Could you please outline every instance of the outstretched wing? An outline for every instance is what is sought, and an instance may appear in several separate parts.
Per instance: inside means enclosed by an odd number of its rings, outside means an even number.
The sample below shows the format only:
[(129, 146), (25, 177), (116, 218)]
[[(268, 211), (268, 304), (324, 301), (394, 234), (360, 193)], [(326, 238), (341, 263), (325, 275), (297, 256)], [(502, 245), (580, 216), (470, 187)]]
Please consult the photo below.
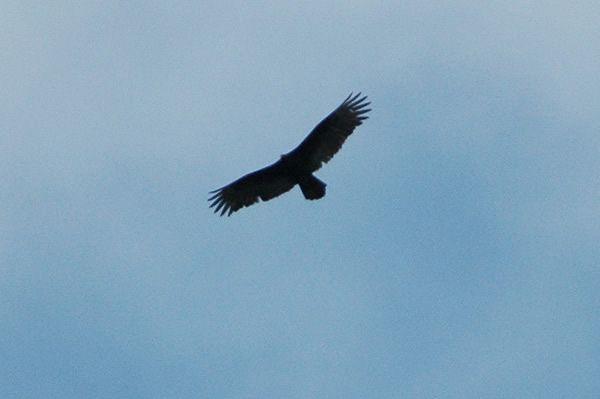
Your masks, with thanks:
[(365, 114), (372, 110), (366, 108), (371, 102), (365, 102), (367, 96), (360, 97), (361, 93), (355, 95), (350, 94), (339, 107), (317, 125), (307, 137), (295, 149), (286, 155), (294, 160), (293, 164), (298, 165), (303, 165), (307, 171), (313, 172), (319, 169), (323, 163), (327, 163), (341, 148), (343, 143), (356, 127), (362, 124), (362, 122), (368, 118)]
[(213, 201), (210, 207), (215, 207), (214, 213), (221, 211), (221, 217), (226, 213), (229, 217), (233, 212), (256, 203), (260, 200), (267, 201), (280, 195), (292, 189), (296, 182), (285, 170), (281, 164), (281, 160), (272, 165), (248, 174), (233, 182), (219, 189), (210, 192), (212, 195), (208, 201)]

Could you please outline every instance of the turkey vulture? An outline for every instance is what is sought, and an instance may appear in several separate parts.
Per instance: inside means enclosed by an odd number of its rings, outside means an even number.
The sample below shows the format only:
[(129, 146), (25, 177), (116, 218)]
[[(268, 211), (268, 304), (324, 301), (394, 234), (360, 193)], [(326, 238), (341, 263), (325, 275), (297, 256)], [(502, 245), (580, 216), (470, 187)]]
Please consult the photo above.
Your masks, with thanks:
[(316, 178), (312, 173), (318, 170), (323, 164), (328, 162), (340, 149), (346, 139), (362, 121), (368, 119), (365, 114), (371, 110), (366, 108), (371, 102), (365, 102), (367, 95), (360, 98), (361, 92), (355, 95), (350, 94), (339, 107), (317, 125), (312, 131), (294, 150), (281, 156), (279, 160), (271, 165), (248, 174), (233, 182), (221, 188), (210, 192), (211, 196), (208, 201), (213, 201), (210, 207), (215, 207), (214, 213), (221, 211), (222, 217), (225, 213), (229, 216), (243, 207), (249, 206), (261, 200), (267, 201), (289, 191), (298, 183), (305, 198), (309, 200), (321, 199), (325, 194), (325, 183)]

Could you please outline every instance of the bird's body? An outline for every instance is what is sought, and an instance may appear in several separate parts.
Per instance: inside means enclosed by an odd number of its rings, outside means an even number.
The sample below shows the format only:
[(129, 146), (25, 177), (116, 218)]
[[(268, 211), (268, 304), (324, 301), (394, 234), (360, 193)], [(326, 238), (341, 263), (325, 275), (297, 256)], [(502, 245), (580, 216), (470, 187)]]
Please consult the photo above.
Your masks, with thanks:
[(248, 174), (233, 182), (219, 189), (212, 191), (209, 201), (213, 201), (210, 206), (215, 208), (215, 213), (221, 211), (221, 216), (225, 214), (230, 215), (243, 207), (252, 205), (260, 200), (267, 201), (289, 191), (298, 183), (305, 198), (311, 200), (321, 199), (325, 194), (326, 184), (315, 177), (313, 173), (330, 160), (339, 150), (346, 139), (362, 121), (368, 118), (365, 114), (371, 110), (365, 108), (371, 103), (365, 102), (366, 96), (360, 98), (360, 94), (351, 95), (335, 110), (315, 127), (309, 135), (292, 151), (281, 156), (279, 160), (271, 165)]

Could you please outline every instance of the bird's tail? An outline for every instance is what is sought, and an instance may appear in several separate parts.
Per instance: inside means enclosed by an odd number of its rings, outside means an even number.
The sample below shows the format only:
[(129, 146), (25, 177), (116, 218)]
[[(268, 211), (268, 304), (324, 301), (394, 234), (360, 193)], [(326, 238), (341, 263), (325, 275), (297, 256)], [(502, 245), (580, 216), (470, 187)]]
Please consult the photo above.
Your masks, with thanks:
[(322, 198), (325, 194), (325, 190), (326, 184), (315, 177), (316, 176), (311, 175), (308, 179), (304, 180), (299, 184), (303, 194), (306, 199), (310, 200), (314, 200)]

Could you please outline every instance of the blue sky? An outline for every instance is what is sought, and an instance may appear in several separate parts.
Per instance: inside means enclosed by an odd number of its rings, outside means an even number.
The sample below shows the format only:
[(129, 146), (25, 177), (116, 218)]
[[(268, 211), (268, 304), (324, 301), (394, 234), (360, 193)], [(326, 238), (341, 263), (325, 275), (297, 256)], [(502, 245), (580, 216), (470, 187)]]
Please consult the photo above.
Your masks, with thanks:
[[(600, 73), (600, 4), (594, 1), (502, 2), (253, 2), (50, 2), (4, 1), (0, 7), (0, 301), (0, 396), (4, 398), (198, 398), (413, 398), (598, 397), (600, 390)], [(316, 174), (329, 185), (326, 198), (305, 202), (299, 190), (220, 219), (208, 209), (208, 192), (269, 163), (291, 149), (352, 91), (362, 91), (372, 100), (372, 117), (351, 136), (335, 159)]]

